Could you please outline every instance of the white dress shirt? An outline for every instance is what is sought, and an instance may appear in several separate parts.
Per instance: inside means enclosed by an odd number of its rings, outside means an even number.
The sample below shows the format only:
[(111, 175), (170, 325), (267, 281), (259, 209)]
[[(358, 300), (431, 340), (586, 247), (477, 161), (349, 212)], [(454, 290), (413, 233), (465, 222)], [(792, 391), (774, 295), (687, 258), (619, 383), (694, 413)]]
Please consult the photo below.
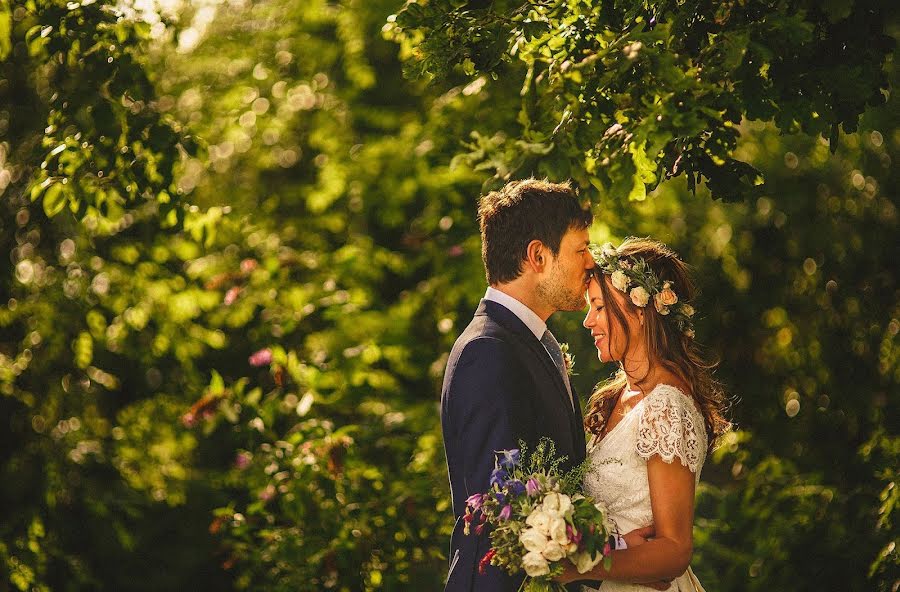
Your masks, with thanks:
[(508, 309), (520, 319), (536, 337), (540, 341), (547, 328), (546, 324), (537, 314), (524, 304), (515, 298), (499, 290), (493, 288), (489, 286), (486, 291), (484, 299), (498, 303)]

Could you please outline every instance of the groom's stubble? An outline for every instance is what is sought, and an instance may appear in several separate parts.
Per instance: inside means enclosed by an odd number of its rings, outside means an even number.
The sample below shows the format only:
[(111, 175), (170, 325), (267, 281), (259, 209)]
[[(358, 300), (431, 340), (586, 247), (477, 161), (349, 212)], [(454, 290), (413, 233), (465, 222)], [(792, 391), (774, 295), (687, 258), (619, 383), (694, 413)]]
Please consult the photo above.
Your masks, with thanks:
[[(576, 290), (567, 285), (566, 270), (556, 263), (552, 268), (548, 277), (538, 283), (535, 290), (538, 297), (556, 311), (566, 311), (571, 312), (583, 310), (586, 302), (584, 289)], [(587, 273), (584, 278), (587, 279)]]

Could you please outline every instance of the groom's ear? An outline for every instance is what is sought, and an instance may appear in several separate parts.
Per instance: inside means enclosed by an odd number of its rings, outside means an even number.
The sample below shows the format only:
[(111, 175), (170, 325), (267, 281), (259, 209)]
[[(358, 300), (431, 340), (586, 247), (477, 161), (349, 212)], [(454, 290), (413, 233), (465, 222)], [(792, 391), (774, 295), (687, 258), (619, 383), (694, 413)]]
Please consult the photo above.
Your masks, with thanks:
[(545, 268), (547, 250), (544, 245), (540, 240), (533, 240), (526, 246), (526, 267), (537, 273), (543, 272)]

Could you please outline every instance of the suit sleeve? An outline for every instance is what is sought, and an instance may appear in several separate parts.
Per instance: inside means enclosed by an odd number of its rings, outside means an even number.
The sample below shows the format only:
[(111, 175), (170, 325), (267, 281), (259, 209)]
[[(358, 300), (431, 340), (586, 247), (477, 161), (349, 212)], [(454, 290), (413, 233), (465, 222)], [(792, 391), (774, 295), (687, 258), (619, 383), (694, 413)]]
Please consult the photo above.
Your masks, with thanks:
[(490, 475), (494, 467), (494, 451), (518, 448), (520, 439), (532, 443), (536, 432), (533, 385), (528, 379), (528, 373), (509, 344), (494, 338), (479, 338), (469, 343), (462, 352), (449, 387), (446, 402), (451, 431), (459, 446), (467, 495), (488, 490)]

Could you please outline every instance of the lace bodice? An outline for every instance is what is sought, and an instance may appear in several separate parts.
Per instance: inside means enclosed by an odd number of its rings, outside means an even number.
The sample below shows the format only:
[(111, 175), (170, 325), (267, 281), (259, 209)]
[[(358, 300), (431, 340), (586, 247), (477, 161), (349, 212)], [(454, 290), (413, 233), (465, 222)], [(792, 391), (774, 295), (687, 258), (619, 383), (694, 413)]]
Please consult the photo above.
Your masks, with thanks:
[[(657, 454), (666, 462), (672, 463), (676, 459), (693, 472), (697, 482), (706, 456), (707, 440), (703, 418), (691, 398), (674, 386), (660, 384), (649, 393), (598, 443), (589, 449), (588, 455), (591, 465), (585, 477), (585, 493), (607, 507), (610, 519), (622, 534), (651, 524), (653, 520), (647, 471), (647, 460)], [(634, 590), (646, 592), (647, 588), (614, 582), (604, 582), (600, 592)], [(677, 586), (678, 581), (670, 590), (691, 589)]]

